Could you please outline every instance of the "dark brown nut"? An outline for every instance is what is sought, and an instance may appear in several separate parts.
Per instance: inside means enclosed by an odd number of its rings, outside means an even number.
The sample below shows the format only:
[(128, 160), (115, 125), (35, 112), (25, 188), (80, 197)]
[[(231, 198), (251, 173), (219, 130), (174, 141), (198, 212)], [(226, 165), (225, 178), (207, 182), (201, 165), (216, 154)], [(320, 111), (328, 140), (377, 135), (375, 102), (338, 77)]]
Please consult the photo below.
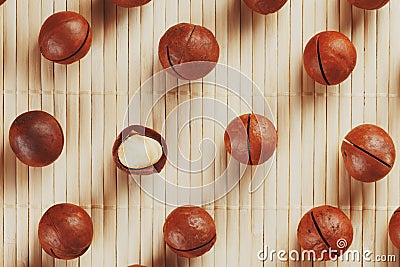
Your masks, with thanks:
[(87, 20), (82, 16), (74, 12), (60, 12), (52, 15), (44, 22), (41, 28), (39, 36), (39, 45), (42, 55), (49, 60), (61, 64), (69, 64), (77, 61), (84, 57), (90, 49), (92, 41), (92, 33), (91, 28)]
[(18, 116), (13, 122), (10, 128), (9, 135), (9, 142), (12, 150), (20, 161), (27, 165), (34, 167), (41, 167), (46, 166), (54, 162), (60, 155), (62, 151), (64, 143), (64, 138), (61, 126), (53, 116), (43, 111), (29, 111)]
[(334, 31), (326, 31), (317, 34), (309, 41), (305, 48), (303, 58), (305, 70), (312, 79), (323, 85), (336, 85), (346, 80), (355, 68), (357, 57), (356, 49), (350, 40), (344, 34)]
[(298, 240), (301, 246), (305, 250), (315, 251), (315, 260), (323, 260), (323, 261), (335, 259), (336, 256), (341, 255), (349, 248), (353, 240), (353, 228), (350, 220), (340, 209), (330, 206), (319, 206), (308, 211), (302, 218), (298, 226), (297, 233)]
[(152, 0), (112, 0), (113, 3), (121, 7), (127, 8), (138, 7), (146, 4), (150, 2)]
[(348, 0), (351, 4), (359, 8), (370, 10), (378, 9), (386, 5), (389, 1), (390, 0)]
[(277, 142), (277, 132), (272, 122), (264, 116), (257, 114), (244, 114), (230, 122), (224, 134), (224, 141), (226, 149), (233, 157), (241, 163), (249, 165), (258, 165), (267, 161), (273, 154), (275, 150)]
[(287, 0), (244, 0), (245, 4), (250, 8), (255, 11), (264, 15), (277, 12), (279, 10), (286, 4)]
[(390, 136), (381, 128), (375, 125), (365, 124), (356, 127), (347, 134), (342, 143), (341, 151), (346, 169), (351, 176), (356, 179), (363, 182), (374, 182), (380, 180), (388, 174), (394, 165), (396, 154), (394, 143)]
[(214, 69), (219, 57), (219, 46), (217, 41), (212, 32), (206, 28), (201, 26), (185, 23), (180, 23), (168, 29), (160, 40), (158, 49), (159, 59), (164, 69), (167, 69), (170, 74), (180, 79), (191, 80), (201, 79)]
[(183, 207), (179, 207), (173, 211), (171, 213), (167, 218), (163, 228), (164, 240), (171, 249), (174, 252), (180, 256), (190, 258), (198, 257), (206, 253), (212, 248), (216, 241), (216, 227), (213, 219), (203, 208), (192, 206), (185, 206)]
[(389, 225), (389, 230), (388, 228), (390, 238), (392, 242), (397, 249), (400, 249), (400, 208), (398, 208), (393, 214), (390, 220)]
[(39, 222), (38, 235), (40, 243), (46, 253), (55, 258), (67, 260), (76, 258), (84, 254), (90, 247), (93, 237), (93, 223), (89, 215), (80, 207), (72, 204), (65, 203), (54, 206), (47, 210)]
[(112, 151), (114, 161), (117, 167), (129, 174), (138, 175), (148, 175), (160, 172), (165, 165), (167, 157), (167, 146), (165, 140), (159, 133), (152, 129), (139, 125), (131, 125), (126, 128), (119, 134), (114, 143)]

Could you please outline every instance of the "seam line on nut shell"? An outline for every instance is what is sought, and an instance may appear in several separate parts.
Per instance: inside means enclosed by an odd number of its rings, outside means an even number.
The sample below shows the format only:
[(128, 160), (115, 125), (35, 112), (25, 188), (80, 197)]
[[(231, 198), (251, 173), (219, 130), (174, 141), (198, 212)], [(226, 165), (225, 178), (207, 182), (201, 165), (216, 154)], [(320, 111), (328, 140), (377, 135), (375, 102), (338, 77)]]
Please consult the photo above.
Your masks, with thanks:
[(173, 63), (172, 65), (172, 61), (170, 57), (169, 48), (170, 47), (166, 46), (167, 54), (168, 61), (172, 70), (182, 79), (188, 80), (190, 79), (187, 79), (177, 72), (176, 68), (175, 70)]
[(251, 153), (250, 148), (250, 129), (251, 117), (251, 113), (248, 117), (247, 122), (247, 145), (249, 161), (250, 165), (252, 165)]
[(181, 57), (178, 62), (178, 64), (181, 64), (183, 58), (186, 50), (191, 39), (194, 32), (196, 28), (196, 26), (195, 24), (191, 32), (185, 45), (183, 49), (183, 51)]
[[(314, 216), (314, 214), (315, 213), (311, 212), (311, 217), (314, 225), (319, 235), (325, 244), (328, 248), (328, 249), (332, 249), (332, 247), (327, 241), (323, 235), (321, 230), (318, 225)], [(337, 252), (333, 253), (337, 256), (340, 256)]]
[(326, 85), (330, 85), (330, 84), (325, 74), (322, 62), (320, 51), (320, 36), (318, 36), (317, 41), (317, 51), (318, 61), (321, 73), (325, 82), (328, 84)]
[(359, 146), (345, 139), (344, 140), (345, 142), (360, 150), (361, 151), (366, 154), (378, 161), (384, 165), (389, 168), (392, 168), (392, 166), (376, 156)]
[(57, 63), (59, 62), (62, 62), (72, 58), (73, 57), (78, 54), (85, 45), (88, 39), (90, 34), (90, 29), (91, 31), (90, 26), (88, 22), (87, 23), (88, 28), (86, 36), (80, 47), (71, 55), (63, 59), (53, 61)]
[(216, 240), (216, 235), (214, 235), (211, 239), (211, 240), (202, 245), (198, 247), (193, 248), (185, 250), (178, 249), (173, 247), (173, 249), (174, 249), (181, 252), (188, 252), (197, 250), (201, 248), (205, 247), (210, 244), (214, 241), (215, 238)]

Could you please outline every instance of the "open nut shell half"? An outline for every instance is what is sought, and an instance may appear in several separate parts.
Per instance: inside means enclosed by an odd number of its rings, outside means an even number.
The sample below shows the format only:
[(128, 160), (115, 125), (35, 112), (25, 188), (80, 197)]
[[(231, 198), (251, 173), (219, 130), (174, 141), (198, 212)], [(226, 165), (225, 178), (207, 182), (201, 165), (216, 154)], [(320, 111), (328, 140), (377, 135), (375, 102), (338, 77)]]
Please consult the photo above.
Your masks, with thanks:
[[(112, 148), (113, 159), (117, 167), (122, 170), (129, 174), (136, 175), (148, 175), (158, 173), (162, 170), (165, 165), (167, 157), (167, 147), (166, 143), (164, 139), (159, 133), (152, 129), (139, 125), (131, 125), (126, 128), (119, 134), (114, 143), (113, 150)], [(120, 158), (121, 145), (133, 135), (137, 135), (145, 137), (149, 139), (155, 140), (160, 146), (162, 150), (162, 153), (157, 162), (153, 163), (150, 163), (150, 165), (140, 168), (134, 168), (125, 165), (127, 161)], [(143, 157), (147, 157), (149, 155), (144, 154)], [(142, 150), (144, 148), (139, 148)]]

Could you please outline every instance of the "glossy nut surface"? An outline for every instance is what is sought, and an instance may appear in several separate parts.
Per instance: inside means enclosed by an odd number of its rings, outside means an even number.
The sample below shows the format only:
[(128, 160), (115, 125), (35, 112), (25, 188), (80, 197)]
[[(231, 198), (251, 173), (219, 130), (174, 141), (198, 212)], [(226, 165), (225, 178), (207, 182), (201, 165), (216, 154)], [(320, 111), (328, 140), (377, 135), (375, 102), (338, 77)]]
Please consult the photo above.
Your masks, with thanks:
[(9, 135), (9, 142), (12, 150), (20, 161), (27, 165), (34, 167), (41, 167), (46, 166), (54, 162), (60, 155), (62, 151), (64, 143), (64, 138), (62, 128), (56, 119), (51, 115), (42, 111), (29, 111), (18, 116), (13, 122), (10, 128)]
[(315, 252), (316, 260), (327, 260), (334, 259), (334, 257), (343, 253), (349, 248), (353, 240), (353, 228), (350, 220), (340, 209), (330, 206), (319, 206), (308, 211), (302, 218), (298, 226), (297, 233), (298, 240), (301, 246), (305, 250), (311, 250)]
[(62, 64), (69, 64), (78, 61), (86, 55), (90, 49), (92, 41), (92, 33), (91, 28), (87, 20), (79, 14), (74, 12), (65, 11), (63, 12), (59, 12), (52, 15), (44, 22), (41, 28), (39, 36), (39, 45), (42, 55), (47, 59), (54, 62)]
[(389, 1), (390, 0), (348, 0), (351, 4), (359, 8), (370, 10), (378, 9), (386, 5)]
[[(117, 167), (122, 170), (129, 174), (136, 175), (148, 175), (160, 172), (164, 167), (167, 159), (167, 146), (165, 141), (163, 137), (156, 131), (150, 128), (145, 127), (140, 125), (131, 125), (126, 128), (119, 134), (114, 143), (112, 150), (113, 159)], [(146, 167), (138, 169), (131, 168), (128, 166), (124, 165), (123, 160), (119, 156), (118, 152), (120, 148), (124, 141), (132, 135), (139, 135), (144, 136), (150, 138), (154, 140), (160, 144), (162, 150), (162, 154), (160, 159), (156, 163)]]
[(167, 244), (171, 249), (173, 251), (180, 256), (190, 258), (198, 257), (204, 254), (212, 248), (216, 241), (216, 227), (213, 219), (203, 208), (192, 206), (177, 207), (167, 218), (163, 227), (164, 239)]
[(397, 249), (400, 249), (400, 208), (398, 208), (393, 214), (390, 220), (388, 229), (390, 238), (392, 242)]
[(305, 69), (309, 76), (318, 83), (325, 85), (336, 85), (346, 80), (355, 68), (357, 57), (356, 49), (350, 40), (344, 34), (334, 31), (326, 31), (317, 34), (308, 42), (304, 50), (303, 61)]
[(219, 57), (219, 46), (215, 37), (211, 31), (204, 27), (186, 23), (180, 23), (168, 29), (161, 39), (160, 39), (158, 51), (159, 59), (164, 69), (167, 69), (170, 74), (180, 79), (191, 80), (201, 79), (214, 69)]
[(270, 120), (263, 116), (258, 114), (244, 114), (230, 122), (224, 134), (224, 141), (226, 149), (235, 159), (244, 164), (251, 165), (258, 165), (267, 161), (273, 154), (275, 150), (277, 142), (277, 133), (275, 127)]
[(396, 156), (396, 150), (392, 139), (386, 131), (376, 125), (368, 124), (362, 124), (364, 125), (357, 126), (346, 135), (342, 144), (341, 151), (346, 169), (351, 176), (356, 179), (363, 182), (374, 182), (379, 180), (386, 176), (390, 171), (394, 164)]
[(266, 15), (272, 13), (274, 13), (281, 9), (286, 3), (289, 0), (243, 0), (246, 5), (251, 9), (261, 14)]
[(93, 238), (93, 224), (89, 215), (81, 207), (68, 203), (62, 203), (54, 206), (47, 210), (39, 222), (38, 235), (40, 243), (46, 253), (55, 258), (68, 260), (76, 258), (84, 254), (90, 246)]
[(150, 2), (152, 0), (112, 0), (113, 3), (119, 6), (127, 8), (138, 7), (146, 4)]

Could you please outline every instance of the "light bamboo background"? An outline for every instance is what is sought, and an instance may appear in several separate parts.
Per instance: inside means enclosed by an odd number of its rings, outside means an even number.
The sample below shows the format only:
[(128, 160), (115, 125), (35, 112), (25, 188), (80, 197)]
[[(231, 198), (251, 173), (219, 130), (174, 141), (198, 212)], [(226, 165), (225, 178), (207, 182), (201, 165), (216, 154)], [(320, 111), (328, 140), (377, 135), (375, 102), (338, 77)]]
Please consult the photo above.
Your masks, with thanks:
[[(352, 249), (369, 249), (379, 254), (399, 254), (387, 237), (387, 224), (392, 213), (400, 204), (399, 163), (395, 166), (389, 176), (375, 184), (364, 185), (351, 179), (346, 173), (339, 151), (342, 138), (352, 127), (364, 122), (375, 123), (388, 130), (400, 149), (399, 101), (400, 75), (400, 1), (394, 0), (379, 11), (365, 11), (351, 7), (346, 0), (290, 0), (279, 13), (266, 16), (254, 14), (239, 0), (155, 0), (142, 8), (130, 9), (117, 8), (108, 0), (9, 0), (0, 9), (0, 111), (0, 127), (3, 136), (0, 140), (0, 230), (0, 266), (57, 266), (112, 267), (139, 263), (149, 266), (230, 266), (263, 266), (255, 255), (266, 245), (271, 249), (300, 249), (296, 237), (296, 229), (301, 216), (311, 208), (325, 203), (340, 207), (351, 217), (355, 232)], [(162, 230), (164, 219), (173, 208), (153, 200), (123, 173), (115, 169), (111, 156), (111, 149), (114, 139), (123, 126), (123, 121), (129, 101), (141, 84), (161, 69), (157, 53), (158, 41), (166, 29), (179, 22), (190, 22), (206, 26), (215, 33), (221, 47), (220, 62), (240, 70), (262, 88), (272, 109), (279, 133), (277, 155), (271, 173), (261, 189), (252, 194), (247, 193), (252, 171), (247, 169), (240, 184), (225, 197), (204, 207), (215, 217), (219, 237), (214, 249), (201, 258), (189, 260), (176, 257), (163, 243)], [(229, 159), (223, 147), (223, 128), (207, 120), (198, 120), (179, 131), (193, 113), (200, 114), (213, 106), (193, 105), (179, 109), (179, 104), (200, 96), (213, 97), (243, 112), (248, 112), (235, 97), (215, 87), (197, 84), (182, 86), (168, 93), (156, 107), (147, 125), (161, 131), (166, 115), (174, 114), (171, 119), (177, 127), (168, 127), (163, 131), (169, 146), (169, 157), (177, 162), (187, 156), (198, 158), (200, 141), (206, 138), (214, 140), (217, 148), (215, 162), (201, 174), (178, 171), (169, 163), (163, 171), (168, 180), (178, 184), (196, 186), (210, 182), (224, 170)], [(91, 248), (81, 259), (68, 262), (54, 260), (41, 251), (37, 237), (37, 225), (43, 212), (53, 204), (67, 201), (81, 205), (92, 215), (96, 234)], [(45, 168), (28, 168), (15, 159), (8, 142), (9, 126), (18, 114), (33, 109), (41, 109), (53, 114), (61, 122), (66, 138), (64, 151), (56, 163)], [(310, 80), (302, 68), (302, 50), (309, 39), (316, 33), (325, 29), (339, 30), (351, 38), (358, 50), (358, 63), (353, 75), (339, 86), (323, 87)], [(90, 21), (93, 31), (92, 51), (80, 62), (69, 66), (54, 65), (40, 56), (37, 39), (41, 24), (51, 13), (67, 9), (80, 12)], [(152, 96), (143, 95), (137, 109), (129, 111), (130, 118), (143, 121), (140, 110), (152, 104)], [(168, 86), (180, 83), (168, 75), (160, 81), (154, 81), (154, 98)], [(265, 262), (264, 266), (311, 266), (310, 262), (276, 262)], [(374, 263), (316, 263), (314, 266), (374, 266)], [(242, 95), (253, 103), (254, 112), (265, 108), (247, 92)], [(398, 263), (376, 263), (377, 266), (398, 266)], [(151, 177), (142, 177), (142, 182), (153, 183)], [(184, 202), (186, 196), (176, 196), (178, 203)], [(170, 113), (178, 106), (179, 113)], [(237, 165), (237, 173), (244, 167)]]

